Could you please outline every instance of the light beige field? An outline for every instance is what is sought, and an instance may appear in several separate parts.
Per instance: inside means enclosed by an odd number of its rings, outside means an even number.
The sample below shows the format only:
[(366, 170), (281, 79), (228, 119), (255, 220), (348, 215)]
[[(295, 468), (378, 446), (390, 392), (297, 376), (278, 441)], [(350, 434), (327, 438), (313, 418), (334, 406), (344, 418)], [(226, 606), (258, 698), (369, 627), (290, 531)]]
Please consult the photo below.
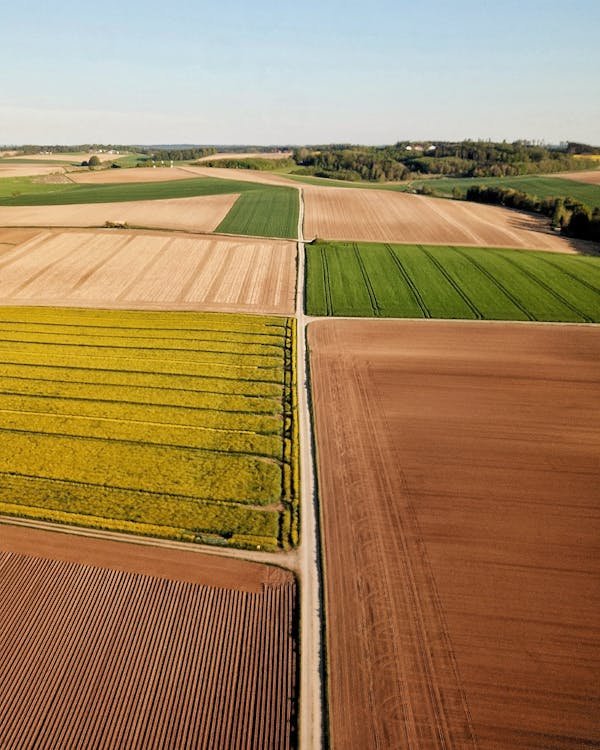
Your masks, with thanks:
[(545, 220), (525, 213), (493, 206), (386, 191), (304, 186), (305, 217), (304, 234), (307, 239), (313, 238), (364, 241), (507, 247), (573, 252), (573, 243), (551, 232)]
[(291, 151), (286, 151), (284, 152), (260, 153), (254, 153), (250, 152), (246, 153), (220, 153), (200, 158), (196, 161), (200, 162), (205, 161), (210, 161), (232, 159), (246, 159), (250, 158), (273, 159), (281, 159), (291, 157)]
[(107, 231), (40, 232), (21, 244), (12, 246), (0, 245), (0, 304), (28, 304), (137, 309), (199, 310), (289, 315), (293, 313), (296, 277), (296, 250), (293, 242), (251, 239), (201, 238), (187, 236), (173, 237), (166, 234)]
[(17, 159), (48, 161), (79, 162), (86, 161), (92, 156), (96, 155), (101, 162), (113, 161), (127, 155), (126, 151), (118, 154), (99, 153), (97, 154), (85, 152), (79, 153), (62, 153), (40, 154), (24, 154), (13, 157)]
[(301, 187), (298, 183), (281, 175), (258, 170), (221, 168), (199, 167), (192, 166), (181, 168), (195, 176), (211, 177), (248, 182), (276, 185), (299, 188)]
[(57, 173), (63, 174), (65, 171), (64, 167), (60, 165), (26, 164), (21, 165), (12, 163), (4, 163), (0, 162), (0, 178), (17, 177), (24, 177), (46, 175)]
[(579, 182), (595, 185), (600, 185), (600, 169), (596, 170), (580, 171), (568, 173), (559, 173), (555, 175), (557, 178), (561, 178), (573, 180)]
[(176, 167), (149, 167), (147, 168), (107, 169), (99, 171), (91, 171), (71, 172), (68, 178), (77, 183), (88, 184), (127, 183), (158, 182), (185, 179), (192, 179), (197, 176), (182, 168)]
[(30, 227), (34, 226), (47, 227), (103, 227), (106, 221), (130, 224), (129, 226), (205, 232), (212, 232), (223, 220), (239, 196), (235, 194), (172, 199), (108, 203), (43, 206), (18, 206), (0, 207), (0, 227)]

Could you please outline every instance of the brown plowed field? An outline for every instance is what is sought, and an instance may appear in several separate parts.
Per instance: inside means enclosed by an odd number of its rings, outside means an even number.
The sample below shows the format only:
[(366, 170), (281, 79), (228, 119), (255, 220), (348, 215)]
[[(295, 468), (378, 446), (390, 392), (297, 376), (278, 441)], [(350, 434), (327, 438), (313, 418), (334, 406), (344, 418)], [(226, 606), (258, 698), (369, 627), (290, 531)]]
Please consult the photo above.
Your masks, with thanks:
[(559, 178), (569, 179), (594, 185), (600, 185), (600, 169), (589, 171), (581, 171), (569, 173), (557, 173), (555, 176)]
[(127, 183), (158, 182), (185, 179), (193, 179), (194, 175), (184, 169), (176, 167), (161, 167), (152, 168), (135, 168), (107, 169), (99, 171), (90, 171), (72, 172), (68, 174), (72, 181), (83, 184)]
[(292, 242), (251, 239), (218, 239), (116, 231), (95, 232), (42, 232), (20, 245), (0, 246), (0, 300), (2, 304), (29, 304), (140, 309), (206, 310), (274, 314), (293, 314), (296, 274), (296, 247)]
[(234, 195), (216, 195), (188, 198), (141, 201), (44, 206), (20, 206), (0, 207), (0, 226), (9, 227), (19, 226), (24, 227), (38, 226), (47, 227), (102, 227), (107, 221), (125, 223), (133, 226), (182, 230), (212, 232), (223, 220), (239, 196)]
[(14, 246), (22, 243), (30, 239), (40, 233), (39, 229), (2, 228), (0, 228), (0, 254), (4, 251), (10, 249), (10, 246)]
[(598, 328), (562, 325), (381, 321), (322, 321), (309, 325), (324, 552), (331, 733), (333, 749), (397, 748), (570, 749), (600, 746), (600, 522), (600, 337)]
[[(293, 744), (296, 643), (293, 638), (296, 596), (293, 576), (261, 566), (220, 558), (221, 567), (238, 572), (241, 586), (221, 588), (214, 558), (192, 553), (185, 563), (172, 563), (176, 569), (188, 564), (200, 571), (207, 562), (215, 583), (198, 583), (172, 575), (173, 570), (156, 574), (164, 561), (132, 560), (138, 552), (128, 550), (120, 560), (119, 543), (110, 544), (102, 554), (102, 542), (72, 538), (68, 543), (84, 561), (64, 561), (64, 535), (39, 533), (0, 525), (0, 746), (4, 750), (54, 750), (58, 748), (222, 748), (290, 748)], [(41, 546), (33, 551), (32, 534)], [(159, 550), (153, 555), (161, 559), (167, 550)], [(149, 567), (150, 575), (139, 572), (140, 568)], [(60, 541), (48, 541), (47, 537), (63, 537)], [(97, 567), (102, 560), (111, 567)]]
[(546, 221), (528, 214), (493, 206), (419, 196), (397, 192), (340, 188), (325, 188), (304, 186), (305, 217), (304, 236), (310, 239), (314, 238), (362, 241), (461, 245), (526, 248), (570, 252), (573, 246), (571, 242), (549, 232)]

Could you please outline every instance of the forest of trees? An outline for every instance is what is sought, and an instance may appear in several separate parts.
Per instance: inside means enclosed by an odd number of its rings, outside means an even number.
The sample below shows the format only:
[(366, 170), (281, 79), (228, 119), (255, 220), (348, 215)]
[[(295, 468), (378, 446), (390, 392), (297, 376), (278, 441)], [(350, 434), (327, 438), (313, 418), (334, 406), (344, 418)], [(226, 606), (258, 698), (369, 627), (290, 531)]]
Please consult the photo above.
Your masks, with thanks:
[(576, 238), (596, 241), (600, 241), (600, 208), (592, 209), (578, 201), (568, 198), (550, 198), (541, 199), (520, 191), (495, 186), (491, 187), (483, 186), (470, 186), (466, 193), (466, 200), (503, 206), (542, 214), (551, 218), (553, 227), (567, 235)]
[(354, 181), (362, 180), (375, 181), (403, 181), (429, 175), (442, 175), (452, 177), (493, 177), (548, 173), (597, 167), (594, 161), (574, 157), (574, 153), (582, 153), (581, 148), (593, 148), (578, 144), (578, 151), (569, 150), (570, 144), (561, 149), (532, 144), (523, 141), (497, 143), (484, 141), (464, 141), (455, 143), (434, 141), (416, 144), (408, 142), (398, 142), (394, 146), (370, 147), (339, 145), (314, 148), (296, 148), (293, 152), (293, 159), (299, 167), (298, 173)]

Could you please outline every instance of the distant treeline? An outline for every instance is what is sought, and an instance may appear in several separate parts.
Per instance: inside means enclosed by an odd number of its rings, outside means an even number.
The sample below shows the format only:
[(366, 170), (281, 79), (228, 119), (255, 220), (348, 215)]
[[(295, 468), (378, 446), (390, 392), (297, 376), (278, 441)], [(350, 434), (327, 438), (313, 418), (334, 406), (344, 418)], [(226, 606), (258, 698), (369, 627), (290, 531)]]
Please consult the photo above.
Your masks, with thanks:
[(164, 148), (138, 148), (136, 152), (146, 156), (150, 159), (156, 161), (187, 161), (196, 160), (208, 156), (214, 155), (218, 151), (212, 147), (205, 147), (197, 148), (193, 147), (191, 148), (176, 149)]
[(419, 143), (399, 142), (392, 146), (373, 147), (338, 145), (316, 148), (296, 148), (293, 152), (293, 160), (301, 168), (298, 173), (352, 181), (364, 180), (373, 181), (404, 181), (428, 175), (441, 175), (455, 177), (493, 177), (548, 173), (598, 167), (596, 161), (574, 158), (574, 154), (591, 153), (595, 150), (583, 144), (567, 144), (561, 149), (532, 144), (523, 141), (497, 143), (484, 141), (445, 142), (433, 141)]
[(556, 198), (550, 197), (542, 199), (517, 190), (498, 187), (470, 186), (465, 195), (466, 200), (503, 206), (542, 214), (551, 217), (553, 228), (560, 228), (561, 232), (572, 237), (600, 242), (600, 208), (592, 209), (578, 201), (568, 198)]
[(252, 169), (264, 171), (271, 171), (279, 169), (283, 169), (295, 166), (295, 162), (289, 158), (275, 159), (258, 158), (250, 158), (239, 159), (235, 158), (208, 160), (200, 162), (200, 166), (207, 167), (214, 167), (240, 169)]

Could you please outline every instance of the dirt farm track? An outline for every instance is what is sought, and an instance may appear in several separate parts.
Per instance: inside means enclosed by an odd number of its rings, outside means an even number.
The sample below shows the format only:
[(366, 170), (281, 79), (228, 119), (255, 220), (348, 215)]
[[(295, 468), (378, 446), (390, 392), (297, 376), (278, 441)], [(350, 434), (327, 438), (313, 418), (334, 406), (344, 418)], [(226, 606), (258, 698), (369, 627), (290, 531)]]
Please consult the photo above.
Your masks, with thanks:
[(323, 522), (330, 732), (333, 749), (395, 748), (570, 749), (600, 746), (600, 587), (599, 531), (600, 455), (600, 338), (597, 327), (527, 324), (339, 320), (310, 323), (308, 330), (316, 425), (317, 459)]
[(293, 695), (295, 679), (294, 611), (295, 586), (292, 574), (265, 566), (190, 552), (142, 550), (136, 545), (71, 537), (67, 546), (63, 534), (0, 525), (0, 747), (4, 750), (55, 750), (62, 748), (212, 748), (289, 748), (293, 746)]

